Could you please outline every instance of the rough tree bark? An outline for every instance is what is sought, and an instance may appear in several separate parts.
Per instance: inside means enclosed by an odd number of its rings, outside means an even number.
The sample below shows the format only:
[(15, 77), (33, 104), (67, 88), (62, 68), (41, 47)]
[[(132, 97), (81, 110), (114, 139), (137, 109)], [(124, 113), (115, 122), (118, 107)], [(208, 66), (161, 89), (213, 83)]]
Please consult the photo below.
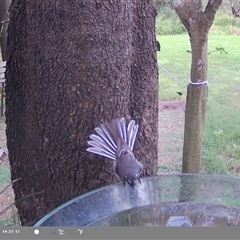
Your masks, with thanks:
[(8, 19), (9, 15), (8, 11), (10, 3), (10, 0), (1, 0), (0, 3), (0, 43), (2, 58), (3, 61), (6, 61), (7, 59), (6, 53), (7, 41), (7, 37)]
[(135, 119), (141, 126), (136, 148), (136, 154), (145, 166), (144, 176), (157, 174), (158, 104), (158, 80), (156, 54), (155, 23), (156, 12), (151, 0), (140, 1), (136, 0), (73, 1), (65, 0), (13, 0), (10, 12), (8, 47), (8, 58), (6, 77), (6, 129), (12, 180), (21, 178), (13, 184), (17, 206), (22, 225), (30, 225), (54, 208), (76, 196), (104, 185), (119, 181), (112, 173), (112, 164), (108, 161), (86, 152), (88, 137), (97, 125), (103, 121), (122, 116)]
[(205, 10), (203, 9), (201, 0), (194, 0), (190, 1), (186, 0), (172, 0), (172, 4), (178, 15), (188, 32), (190, 39), (192, 53), (192, 57), (190, 78), (193, 83), (188, 85), (187, 98), (185, 116), (184, 140), (183, 153), (183, 160), (182, 173), (198, 173), (200, 169), (201, 157), (202, 139), (203, 131), (206, 109), (206, 105), (208, 90), (207, 84), (200, 84), (207, 80), (207, 47), (209, 30), (214, 20), (215, 14), (222, 2), (222, 0), (209, 0)]

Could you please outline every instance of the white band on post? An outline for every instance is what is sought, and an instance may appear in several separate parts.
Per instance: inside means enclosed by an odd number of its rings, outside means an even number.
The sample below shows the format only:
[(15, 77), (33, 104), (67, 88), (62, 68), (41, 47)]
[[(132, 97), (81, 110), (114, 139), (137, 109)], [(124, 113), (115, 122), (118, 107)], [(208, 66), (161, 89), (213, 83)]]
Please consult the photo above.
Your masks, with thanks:
[(192, 82), (190, 78), (190, 83), (195, 86), (197, 86), (207, 84), (208, 86), (208, 81), (207, 80), (199, 82)]

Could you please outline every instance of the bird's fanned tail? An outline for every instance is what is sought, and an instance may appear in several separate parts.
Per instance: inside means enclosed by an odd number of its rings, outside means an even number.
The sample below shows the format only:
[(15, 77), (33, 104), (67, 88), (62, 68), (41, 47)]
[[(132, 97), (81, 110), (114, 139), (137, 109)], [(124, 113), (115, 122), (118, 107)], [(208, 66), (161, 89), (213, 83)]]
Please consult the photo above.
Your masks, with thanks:
[[(98, 127), (95, 128), (95, 134), (91, 134), (90, 136), (90, 140), (88, 142), (89, 148), (88, 146), (87, 151), (96, 154), (106, 157), (112, 160), (116, 160), (117, 140), (116, 138), (123, 138), (132, 152), (136, 138), (138, 130), (138, 124), (133, 120), (131, 120), (128, 125), (124, 117), (120, 119), (115, 119), (110, 122), (102, 124)], [(114, 129), (111, 132), (110, 129)]]

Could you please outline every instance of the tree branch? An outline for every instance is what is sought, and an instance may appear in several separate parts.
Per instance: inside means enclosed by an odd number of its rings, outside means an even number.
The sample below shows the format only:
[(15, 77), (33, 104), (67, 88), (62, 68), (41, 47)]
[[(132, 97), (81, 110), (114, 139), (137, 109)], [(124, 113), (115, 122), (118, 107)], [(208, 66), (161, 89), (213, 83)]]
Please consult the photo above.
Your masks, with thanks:
[(22, 178), (19, 178), (15, 180), (10, 183), (1, 191), (0, 190), (0, 195), (6, 191), (12, 184), (21, 179)]
[(222, 0), (209, 0), (204, 12), (206, 15), (208, 19), (212, 24), (216, 13), (222, 2)]
[(173, 8), (174, 8), (183, 24), (188, 31), (189, 32), (192, 25), (195, 29), (194, 25), (198, 22), (195, 20), (199, 19), (198, 15), (203, 13), (202, 8), (202, 1), (196, 0), (188, 1), (190, 0), (173, 0), (171, 1)]
[(222, 0), (209, 0), (204, 12), (203, 13), (202, 5), (202, 1), (200, 0), (191, 0), (193, 1), (185, 0), (172, 0), (172, 3), (171, 1), (173, 7), (176, 11), (180, 19), (185, 27), (189, 33), (198, 29), (201, 29), (202, 32), (205, 32), (209, 30), (214, 20), (215, 14), (217, 11), (222, 2)]

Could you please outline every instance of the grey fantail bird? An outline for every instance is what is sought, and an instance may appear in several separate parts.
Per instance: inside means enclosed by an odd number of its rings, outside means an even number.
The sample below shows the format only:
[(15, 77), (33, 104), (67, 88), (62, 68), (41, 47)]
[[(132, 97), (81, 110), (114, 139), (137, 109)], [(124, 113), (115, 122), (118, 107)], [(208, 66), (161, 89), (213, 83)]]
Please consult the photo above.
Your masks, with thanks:
[(86, 151), (106, 157), (113, 161), (113, 170), (119, 177), (123, 182), (124, 187), (126, 180), (129, 185), (133, 188), (137, 179), (141, 184), (140, 178), (143, 168), (143, 164), (136, 159), (132, 151), (134, 146), (138, 129), (138, 123), (137, 125), (133, 119), (128, 124), (124, 118), (119, 119), (115, 119), (109, 122), (105, 122), (95, 129), (95, 134), (90, 135), (90, 139), (88, 142), (89, 146)]

